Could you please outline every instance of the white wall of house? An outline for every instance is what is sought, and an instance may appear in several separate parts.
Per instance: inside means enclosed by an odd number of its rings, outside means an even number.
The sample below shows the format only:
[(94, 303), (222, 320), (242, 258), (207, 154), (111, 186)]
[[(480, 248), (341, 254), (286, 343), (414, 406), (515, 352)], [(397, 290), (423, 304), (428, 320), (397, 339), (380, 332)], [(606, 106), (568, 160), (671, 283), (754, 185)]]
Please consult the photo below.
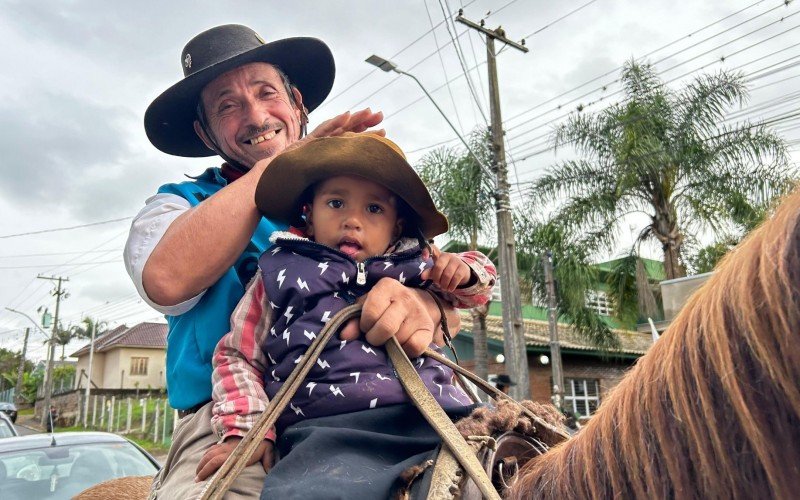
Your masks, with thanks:
[[(104, 387), (105, 354), (106, 353), (101, 353), (95, 352), (93, 361), (92, 372), (92, 380), (96, 386), (101, 388)], [(80, 375), (82, 371), (88, 373), (89, 355), (87, 352), (87, 354), (79, 357), (76, 366), (76, 386), (77, 388), (79, 381), (81, 389), (86, 387), (86, 379), (81, 380)]]
[[(110, 389), (133, 389), (137, 388), (144, 389), (150, 388), (157, 389), (165, 387), (165, 362), (166, 354), (164, 348), (144, 348), (122, 347), (103, 352), (95, 352), (93, 364), (93, 375), (92, 379), (99, 388)], [(145, 374), (132, 374), (132, 358), (147, 358)], [(88, 371), (88, 354), (78, 358), (76, 369), (76, 374), (80, 374), (81, 370)], [(81, 384), (81, 388), (85, 388), (85, 379)], [(137, 362), (140, 369), (143, 363)]]
[[(108, 351), (106, 361), (105, 379), (107, 388), (114, 388), (133, 389), (137, 387), (141, 389), (152, 388), (157, 389), (165, 386), (164, 378), (166, 353), (164, 349), (154, 348), (144, 348), (122, 347)], [(140, 374), (134, 374), (135, 365), (132, 361), (136, 358), (146, 360), (146, 373)]]
[(114, 389), (125, 388), (120, 385), (121, 375), (120, 370), (124, 370), (128, 368), (120, 365), (120, 351), (123, 349), (117, 348), (105, 351), (105, 363), (103, 379), (104, 379), (104, 384), (103, 388)]

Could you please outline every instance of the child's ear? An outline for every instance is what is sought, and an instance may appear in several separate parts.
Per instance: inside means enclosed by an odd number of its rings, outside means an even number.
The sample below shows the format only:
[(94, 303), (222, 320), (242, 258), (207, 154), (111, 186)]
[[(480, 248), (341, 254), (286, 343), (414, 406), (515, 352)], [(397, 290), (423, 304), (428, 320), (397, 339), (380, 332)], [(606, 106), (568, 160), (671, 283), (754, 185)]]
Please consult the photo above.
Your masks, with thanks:
[(305, 228), (305, 232), (308, 237), (313, 237), (314, 233), (313, 226), (311, 205), (306, 203), (303, 207), (303, 213), (302, 217), (306, 224)]
[(395, 225), (394, 236), (395, 239), (399, 238), (402, 235), (404, 226), (404, 221), (402, 218), (398, 218)]

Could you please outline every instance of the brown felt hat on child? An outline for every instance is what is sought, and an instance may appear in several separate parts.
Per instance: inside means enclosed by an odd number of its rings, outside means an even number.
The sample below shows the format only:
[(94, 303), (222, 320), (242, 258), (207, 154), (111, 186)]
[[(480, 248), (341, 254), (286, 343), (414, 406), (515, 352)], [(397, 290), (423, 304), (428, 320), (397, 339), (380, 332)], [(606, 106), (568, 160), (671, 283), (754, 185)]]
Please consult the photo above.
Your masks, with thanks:
[(419, 228), (425, 238), (430, 239), (447, 231), (448, 222), (445, 216), (437, 210), (428, 190), (423, 182), (406, 160), (402, 151), (395, 143), (379, 135), (366, 133), (359, 134), (347, 133), (340, 136), (314, 139), (301, 146), (278, 155), (269, 165), (261, 176), (255, 192), (256, 205), (263, 215), (272, 220), (287, 223), (296, 227), (303, 227), (302, 210), (303, 195), (310, 186), (338, 175), (353, 175), (362, 177), (382, 185), (404, 200), (417, 215)]

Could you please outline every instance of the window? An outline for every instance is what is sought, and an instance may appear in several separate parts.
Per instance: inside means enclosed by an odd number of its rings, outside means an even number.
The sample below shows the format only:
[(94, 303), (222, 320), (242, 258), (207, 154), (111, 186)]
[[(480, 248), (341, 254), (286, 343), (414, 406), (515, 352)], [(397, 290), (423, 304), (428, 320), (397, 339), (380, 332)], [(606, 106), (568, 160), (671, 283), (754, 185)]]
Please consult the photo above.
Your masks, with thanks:
[(130, 376), (143, 375), (147, 375), (148, 361), (149, 358), (145, 357), (131, 357)]
[(565, 409), (574, 411), (573, 412), (582, 416), (589, 416), (595, 412), (599, 404), (599, 382), (595, 379), (565, 379)]
[(611, 316), (613, 312), (613, 308), (610, 300), (607, 294), (603, 291), (589, 290), (586, 294), (586, 306), (601, 315)]

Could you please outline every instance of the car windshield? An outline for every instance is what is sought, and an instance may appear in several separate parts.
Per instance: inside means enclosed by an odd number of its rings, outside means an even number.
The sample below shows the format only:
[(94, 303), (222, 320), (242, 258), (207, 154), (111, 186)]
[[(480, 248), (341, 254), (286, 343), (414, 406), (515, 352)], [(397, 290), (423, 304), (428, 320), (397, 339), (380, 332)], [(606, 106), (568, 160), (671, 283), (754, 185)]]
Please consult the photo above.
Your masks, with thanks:
[(50, 447), (31, 450), (8, 452), (0, 454), (0, 490), (2, 498), (6, 500), (60, 499), (71, 498), (83, 490), (103, 481), (119, 477), (156, 474), (157, 468), (135, 447), (128, 442), (120, 443), (100, 443)]
[(4, 419), (0, 419), (0, 438), (12, 437), (17, 435), (11, 425), (8, 421)]

